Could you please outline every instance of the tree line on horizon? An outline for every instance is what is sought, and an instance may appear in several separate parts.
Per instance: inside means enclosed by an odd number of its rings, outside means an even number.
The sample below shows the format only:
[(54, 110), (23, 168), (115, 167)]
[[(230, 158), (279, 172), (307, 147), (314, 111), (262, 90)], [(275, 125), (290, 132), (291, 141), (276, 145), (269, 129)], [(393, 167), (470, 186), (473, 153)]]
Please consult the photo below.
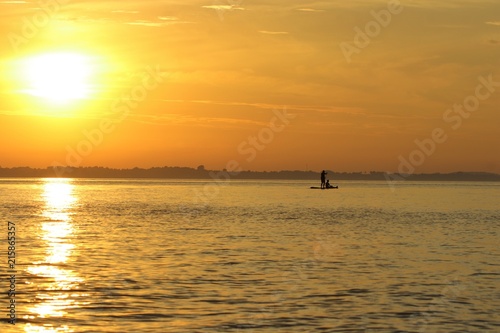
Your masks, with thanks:
[[(216, 180), (237, 179), (262, 179), (319, 180), (320, 172), (296, 170), (266, 171), (253, 171), (249, 170), (230, 173), (226, 170), (208, 170), (201, 164), (198, 168), (182, 167), (154, 167), (146, 169), (137, 167), (129, 169), (119, 169), (104, 167), (71, 167), (59, 168), (48, 167), (44, 169), (27, 167), (0, 168), (0, 177), (7, 178), (17, 177), (22, 178), (52, 178), (56, 177), (69, 178), (159, 178), (182, 179), (212, 179)], [(405, 180), (431, 180), (470, 181), (500, 181), (500, 174), (481, 172), (454, 172), (452, 173), (435, 173), (403, 175)], [(327, 170), (331, 181), (344, 180), (387, 180), (387, 173), (378, 171), (362, 172), (335, 172)], [(399, 175), (395, 173), (390, 175)]]

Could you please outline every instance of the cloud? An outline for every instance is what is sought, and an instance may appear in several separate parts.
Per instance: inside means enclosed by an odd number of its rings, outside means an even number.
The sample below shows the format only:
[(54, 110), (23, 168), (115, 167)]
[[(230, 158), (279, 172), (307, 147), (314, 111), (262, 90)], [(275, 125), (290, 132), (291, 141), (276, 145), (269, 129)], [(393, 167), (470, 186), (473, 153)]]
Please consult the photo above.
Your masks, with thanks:
[(489, 25), (500, 26), (500, 21), (488, 21), (490, 22), (485, 22), (485, 24)]
[(217, 14), (221, 20), (224, 20), (224, 12), (228, 11), (239, 10), (244, 10), (246, 9), (238, 5), (242, 2), (242, 0), (236, 1), (231, 0), (227, 0), (228, 4), (223, 5), (217, 4), (201, 6), (203, 8), (216, 10)]
[(135, 14), (139, 13), (139, 11), (125, 10), (114, 10), (110, 13), (118, 13), (131, 14)]
[(184, 24), (195, 23), (193, 22), (185, 21), (181, 21), (176, 17), (164, 17), (162, 16), (157, 18), (161, 21), (156, 21), (138, 20), (125, 23), (129, 25), (134, 25), (152, 27), (162, 27), (171, 25), (176, 24)]
[(469, 25), (457, 24), (438, 24), (436, 25), (427, 25), (430, 27), (448, 29), (459, 29), (470, 28), (470, 26)]
[(169, 16), (160, 16), (157, 18), (163, 21), (178, 21), (179, 19), (180, 18)]
[(220, 11), (239, 10), (245, 10), (245, 8), (235, 5), (205, 5), (207, 6), (202, 6), (202, 8), (212, 9)]
[(151, 27), (160, 27), (164, 26), (164, 23), (160, 22), (154, 22), (142, 20), (136, 20), (138, 21), (129, 22), (125, 23), (131, 25), (135, 25)]
[[(313, 105), (299, 105), (287, 104), (285, 109), (294, 111), (310, 113), (309, 112), (342, 114), (359, 115), (367, 115), (366, 110), (359, 107), (339, 107), (335, 106)], [(209, 100), (185, 100), (163, 99), (161, 101), (169, 103), (181, 103), (204, 104), (210, 105), (231, 106), (238, 107), (236, 106), (251, 107), (259, 109), (270, 110), (281, 109), (285, 106), (281, 104), (261, 103), (257, 102), (253, 103), (243, 102), (217, 101)]]
[(300, 9), (295, 9), (299, 11), (310, 12), (324, 12), (324, 10), (315, 9), (309, 8), (298, 8)]
[(289, 34), (288, 32), (278, 31), (271, 31), (261, 30), (258, 32), (263, 34), (278, 35), (282, 35)]

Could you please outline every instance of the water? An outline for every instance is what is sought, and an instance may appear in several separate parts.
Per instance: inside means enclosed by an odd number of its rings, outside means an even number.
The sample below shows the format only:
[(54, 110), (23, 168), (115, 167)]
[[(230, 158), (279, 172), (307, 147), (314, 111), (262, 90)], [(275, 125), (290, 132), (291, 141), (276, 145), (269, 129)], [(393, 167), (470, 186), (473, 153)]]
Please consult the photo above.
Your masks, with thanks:
[[(339, 190), (309, 190), (309, 182), (259, 181), (232, 181), (228, 184), (203, 181), (131, 180), (3, 179), (0, 183), (1, 248), (7, 249), (8, 220), (14, 222), (16, 229), (16, 325), (7, 324), (9, 299), (5, 292), (0, 300), (0, 332), (404, 332), (500, 332), (500, 251), (498, 246), (500, 226), (500, 183), (469, 183), (403, 182), (392, 191), (384, 182), (341, 182)], [(8, 292), (9, 280), (7, 251), (2, 250), (1, 289)]]

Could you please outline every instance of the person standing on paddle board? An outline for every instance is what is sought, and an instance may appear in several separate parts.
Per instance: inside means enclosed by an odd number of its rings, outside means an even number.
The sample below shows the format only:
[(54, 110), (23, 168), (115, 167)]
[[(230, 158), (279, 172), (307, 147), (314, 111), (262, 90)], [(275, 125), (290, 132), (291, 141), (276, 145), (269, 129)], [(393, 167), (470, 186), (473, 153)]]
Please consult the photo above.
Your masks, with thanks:
[(326, 175), (327, 173), (324, 169), (321, 173), (321, 188), (325, 188), (326, 186)]

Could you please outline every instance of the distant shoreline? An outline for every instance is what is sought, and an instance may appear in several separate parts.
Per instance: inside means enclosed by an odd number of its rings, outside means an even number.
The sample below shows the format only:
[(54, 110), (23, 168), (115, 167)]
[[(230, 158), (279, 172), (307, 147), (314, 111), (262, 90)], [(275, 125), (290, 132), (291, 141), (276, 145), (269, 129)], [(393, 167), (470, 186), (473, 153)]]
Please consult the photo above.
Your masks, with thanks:
[[(147, 169), (140, 168), (124, 169), (117, 169), (101, 167), (54, 168), (50, 167), (43, 169), (27, 167), (0, 168), (0, 178), (126, 178), (188, 179), (205, 179), (219, 181), (223, 181), (231, 179), (264, 179), (287, 180), (309, 180), (318, 181), (321, 173), (313, 171), (288, 170), (278, 171), (246, 171), (208, 170), (201, 166), (197, 168), (181, 167), (155, 167)], [(420, 181), (500, 181), (500, 174), (483, 172), (425, 173), (421, 174), (403, 175), (395, 173), (377, 172), (373, 171), (368, 173), (360, 172), (338, 172), (328, 171), (328, 178), (333, 181), (344, 180), (386, 180), (395, 181), (399, 180)]]

